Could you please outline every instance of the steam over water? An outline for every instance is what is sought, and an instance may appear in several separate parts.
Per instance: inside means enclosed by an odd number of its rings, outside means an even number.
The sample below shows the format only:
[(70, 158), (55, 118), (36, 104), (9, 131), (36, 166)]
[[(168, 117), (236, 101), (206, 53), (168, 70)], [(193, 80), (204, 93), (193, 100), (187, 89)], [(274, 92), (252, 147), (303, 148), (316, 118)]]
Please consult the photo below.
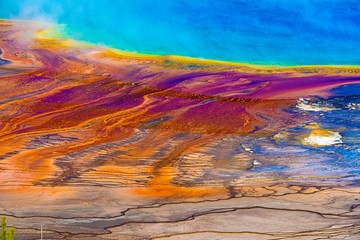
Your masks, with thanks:
[(4, 18), (41, 20), (66, 25), (64, 33), (70, 37), (134, 52), (148, 53), (164, 55), (177, 55), (249, 63), (287, 65), (330, 64), (345, 64), (349, 65), (360, 64), (360, 49), (358, 45), (360, 41), (360, 26), (357, 22), (360, 16), (359, 2), (354, 0), (334, 1), (326, 1), (294, 0), (290, 1), (276, 0), (243, 1), (221, 0), (199, 0), (195, 1), (183, 0), (164, 1), (160, 0), (140, 0), (136, 1), (120, 0), (116, 1), (108, 0), (97, 1), (93, 0), (80, 0), (76, 1), (64, 0), (56, 1), (0, 0), (1, 8), (0, 17)]

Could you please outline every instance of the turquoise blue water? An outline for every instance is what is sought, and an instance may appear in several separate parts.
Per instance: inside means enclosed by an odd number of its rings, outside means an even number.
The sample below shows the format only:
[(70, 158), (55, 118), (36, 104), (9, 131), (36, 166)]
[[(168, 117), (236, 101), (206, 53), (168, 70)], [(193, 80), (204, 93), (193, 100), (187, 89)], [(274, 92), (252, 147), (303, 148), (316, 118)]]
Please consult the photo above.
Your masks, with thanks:
[(166, 55), (168, 54), (240, 62), (263, 64), (287, 65), (322, 64), (347, 64), (356, 65), (360, 64), (360, 5), (358, 1), (352, 0), (258, 0), (254, 1), (242, 0), (110, 0), (47, 0), (0, 0), (0, 18), (14, 18), (44, 20), (66, 25), (67, 32), (73, 38), (113, 47), (128, 51)]

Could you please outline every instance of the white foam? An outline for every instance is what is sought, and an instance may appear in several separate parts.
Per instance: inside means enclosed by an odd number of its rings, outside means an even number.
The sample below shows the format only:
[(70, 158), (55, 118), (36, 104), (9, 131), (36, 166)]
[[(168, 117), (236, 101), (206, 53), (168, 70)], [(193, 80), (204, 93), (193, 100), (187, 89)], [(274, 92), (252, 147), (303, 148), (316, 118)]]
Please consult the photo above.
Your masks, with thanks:
[(252, 164), (254, 165), (252, 166), (258, 166), (262, 164), (261, 162), (257, 160), (253, 160)]
[(304, 139), (303, 140), (304, 143), (308, 145), (323, 146), (328, 146), (336, 144), (343, 143), (342, 138), (342, 136), (337, 132), (333, 132), (326, 135), (327, 136), (315, 135), (311, 134), (311, 135)]
[(358, 103), (349, 103), (348, 105), (347, 103), (347, 108), (351, 110), (359, 110), (360, 108), (360, 104)]
[(297, 102), (297, 103), (296, 107), (301, 110), (306, 111), (310, 111), (321, 112), (319, 111), (325, 112), (329, 111), (336, 110), (335, 108), (325, 105), (321, 105), (313, 102), (310, 102), (308, 98), (299, 98)]
[(246, 152), (248, 152), (252, 153), (253, 151), (251, 148), (245, 145), (242, 145), (242, 146)]

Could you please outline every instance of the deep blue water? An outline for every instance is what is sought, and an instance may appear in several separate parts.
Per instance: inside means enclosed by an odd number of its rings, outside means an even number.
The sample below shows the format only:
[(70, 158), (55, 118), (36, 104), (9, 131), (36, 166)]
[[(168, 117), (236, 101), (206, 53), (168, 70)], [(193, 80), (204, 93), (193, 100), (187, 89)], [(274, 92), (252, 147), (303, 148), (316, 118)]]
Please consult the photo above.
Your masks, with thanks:
[(0, 18), (14, 18), (44, 20), (67, 25), (67, 33), (73, 38), (135, 52), (158, 54), (169, 54), (250, 63), (288, 65), (319, 64), (360, 64), (360, 3), (354, 0), (239, 0), (129, 0), (56, 0), (0, 0)]

